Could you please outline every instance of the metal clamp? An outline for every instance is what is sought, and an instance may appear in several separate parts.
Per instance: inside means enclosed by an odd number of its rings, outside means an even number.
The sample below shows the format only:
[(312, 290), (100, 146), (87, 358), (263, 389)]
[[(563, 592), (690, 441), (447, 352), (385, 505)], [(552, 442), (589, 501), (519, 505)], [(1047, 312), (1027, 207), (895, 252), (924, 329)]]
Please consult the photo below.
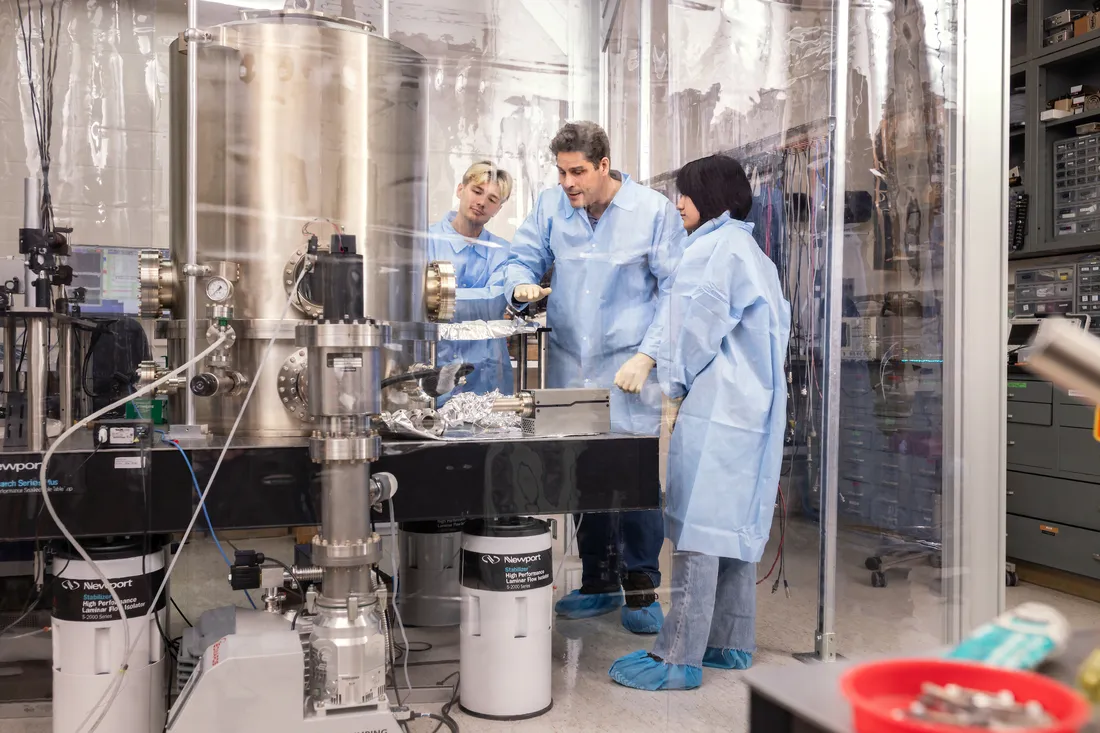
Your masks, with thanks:
[(295, 327), (295, 342), (297, 346), (307, 348), (346, 348), (351, 347), (380, 348), (388, 341), (389, 331), (387, 326), (371, 321), (354, 323), (301, 323)]
[(434, 261), (428, 264), (426, 275), (424, 300), (428, 316), (432, 321), (450, 321), (455, 317), (456, 294), (456, 273), (453, 263), (446, 261)]
[(314, 536), (311, 545), (313, 563), (322, 568), (343, 567), (356, 567), (379, 562), (382, 556), (380, 536), (376, 533), (364, 539), (338, 544), (331, 544), (324, 538), (320, 536)]
[(139, 261), (140, 300), (139, 313), (142, 318), (159, 318), (163, 309), (172, 307), (174, 299), (173, 291), (176, 284), (176, 272), (171, 260), (163, 259), (158, 250), (141, 250), (138, 255)]
[(377, 434), (348, 436), (324, 436), (316, 432), (309, 440), (311, 460), (317, 463), (361, 463), (377, 461), (381, 454), (381, 439)]

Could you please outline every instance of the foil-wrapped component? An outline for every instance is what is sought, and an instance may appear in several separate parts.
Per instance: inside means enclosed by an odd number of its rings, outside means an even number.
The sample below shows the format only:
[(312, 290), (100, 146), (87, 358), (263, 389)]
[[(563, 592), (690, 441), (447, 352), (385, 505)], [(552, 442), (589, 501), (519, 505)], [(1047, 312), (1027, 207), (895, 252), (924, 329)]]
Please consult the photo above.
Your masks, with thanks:
[(434, 410), (414, 409), (416, 410), (400, 410), (393, 412), (384, 412), (379, 416), (387, 429), (393, 434), (410, 436), (428, 440), (438, 440), (442, 438), (447, 426), (446, 421)]
[(518, 414), (509, 412), (497, 413), (493, 411), (494, 402), (503, 395), (495, 390), (490, 393), (482, 395), (467, 393), (461, 393), (453, 396), (438, 410), (438, 414), (446, 423), (448, 428), (461, 426), (465, 424), (488, 430), (493, 429), (515, 428), (520, 426), (522, 420)]
[(439, 336), (441, 340), (456, 341), (486, 340), (504, 338), (523, 333), (535, 333), (540, 326), (537, 322), (516, 318), (509, 320), (496, 320), (490, 321), (480, 320), (439, 324)]

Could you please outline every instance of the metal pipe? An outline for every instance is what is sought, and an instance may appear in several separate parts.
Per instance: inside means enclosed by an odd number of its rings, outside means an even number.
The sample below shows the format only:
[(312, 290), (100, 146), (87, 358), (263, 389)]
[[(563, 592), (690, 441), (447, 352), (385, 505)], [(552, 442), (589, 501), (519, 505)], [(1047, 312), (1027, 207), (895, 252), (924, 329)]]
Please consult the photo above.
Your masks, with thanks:
[(48, 366), (48, 346), (46, 342), (46, 327), (47, 323), (45, 318), (28, 318), (28, 332), (25, 345), (27, 368), (26, 398), (27, 412), (26, 428), (27, 432), (28, 449), (34, 451), (44, 451), (46, 447), (46, 406)]
[[(198, 1), (187, 2), (188, 18), (185, 36), (187, 44), (186, 195), (185, 205), (186, 217), (186, 260), (184, 266), (197, 264), (198, 250), (197, 214), (198, 180), (198, 67), (196, 41), (198, 37)], [(183, 359), (190, 363), (196, 353), (198, 336), (198, 320), (196, 282), (193, 277), (184, 277), (183, 287), (185, 292), (185, 350)], [(184, 410), (184, 424), (196, 425), (196, 396), (186, 390), (183, 394)], [(193, 364), (186, 371), (186, 383), (190, 384), (197, 372), (197, 365)]]
[(825, 394), (822, 414), (823, 422), (821, 449), (821, 487), (818, 621), (815, 639), (815, 654), (820, 661), (830, 662), (836, 659), (835, 618), (836, 608), (837, 514), (839, 494), (839, 423), (841, 380), (841, 342), (844, 251), (844, 208), (845, 204), (848, 85), (849, 0), (837, 0), (834, 7), (833, 63), (830, 128), (829, 185), (830, 198), (828, 210), (829, 248), (825, 305)]
[(517, 358), (518, 384), (518, 391), (526, 391), (528, 388), (528, 345), (529, 341), (527, 332), (519, 335), (519, 346)]
[[(29, 229), (39, 229), (41, 225), (41, 215), (40, 188), (38, 178), (28, 177), (24, 179), (24, 214), (23, 227)], [(29, 264), (25, 263), (24, 268), (23, 300), (25, 308), (35, 307), (35, 297), (34, 290), (31, 285), (34, 274), (30, 268)]]
[[(343, 463), (327, 463), (322, 470), (321, 525), (320, 537), (330, 545), (340, 545), (365, 541), (371, 537), (370, 523), (371, 507), (369, 484), (369, 466), (365, 464)], [(369, 564), (324, 568), (322, 585), (325, 599), (344, 599), (353, 594), (363, 598), (369, 597), (374, 590), (370, 580)]]
[(533, 417), (534, 409), (533, 399), (530, 393), (521, 393), (514, 396), (505, 396), (499, 397), (493, 402), (492, 411), (498, 413), (504, 413), (508, 412), (517, 414), (523, 417)]
[(71, 323), (63, 321), (58, 324), (58, 336), (59, 344), (58, 363), (59, 385), (60, 392), (59, 399), (59, 414), (62, 430), (67, 429), (74, 421), (74, 372), (73, 331)]
[(390, 0), (383, 0), (382, 15), (382, 36), (388, 39), (390, 38)]
[(536, 332), (537, 346), (537, 379), (539, 389), (547, 389), (548, 337), (550, 330), (545, 328), (541, 328)]
[(4, 322), (4, 364), (3, 387), (5, 392), (11, 394), (19, 391), (17, 368), (16, 350), (18, 345), (15, 318), (9, 315)]

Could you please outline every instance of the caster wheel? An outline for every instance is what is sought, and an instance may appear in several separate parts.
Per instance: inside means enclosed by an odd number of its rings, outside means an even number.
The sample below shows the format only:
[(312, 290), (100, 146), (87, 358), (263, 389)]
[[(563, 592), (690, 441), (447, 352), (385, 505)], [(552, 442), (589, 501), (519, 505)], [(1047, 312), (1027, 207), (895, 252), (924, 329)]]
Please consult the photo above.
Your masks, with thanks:
[(929, 556), (929, 562), (932, 567), (937, 569), (941, 569), (943, 565), (942, 555), (938, 553), (935, 553)]
[(865, 565), (866, 569), (873, 571), (878, 571), (881, 566), (881, 557), (874, 556), (868, 557), (865, 561)]
[(1017, 573), (1012, 571), (1006, 571), (1006, 586), (1011, 587), (1016, 587), (1019, 583), (1019, 579)]
[(872, 587), (879, 588), (886, 587), (886, 577), (884, 573), (876, 571), (872, 573), (871, 578), (872, 583)]

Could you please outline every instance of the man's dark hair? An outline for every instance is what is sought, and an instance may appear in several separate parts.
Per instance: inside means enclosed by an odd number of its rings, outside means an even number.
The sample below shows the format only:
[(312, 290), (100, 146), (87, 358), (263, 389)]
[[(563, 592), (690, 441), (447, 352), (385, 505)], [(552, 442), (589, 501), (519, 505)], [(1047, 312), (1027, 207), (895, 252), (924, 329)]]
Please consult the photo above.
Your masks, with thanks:
[(733, 219), (744, 220), (749, 215), (752, 204), (752, 189), (741, 164), (733, 158), (720, 155), (714, 155), (687, 163), (677, 173), (676, 187), (680, 193), (690, 198), (700, 215), (702, 224), (728, 211)]
[(567, 123), (559, 130), (550, 143), (550, 152), (556, 157), (559, 153), (568, 152), (581, 152), (589, 162), (598, 167), (603, 158), (610, 158), (610, 148), (609, 139), (605, 131), (598, 124), (588, 121)]

